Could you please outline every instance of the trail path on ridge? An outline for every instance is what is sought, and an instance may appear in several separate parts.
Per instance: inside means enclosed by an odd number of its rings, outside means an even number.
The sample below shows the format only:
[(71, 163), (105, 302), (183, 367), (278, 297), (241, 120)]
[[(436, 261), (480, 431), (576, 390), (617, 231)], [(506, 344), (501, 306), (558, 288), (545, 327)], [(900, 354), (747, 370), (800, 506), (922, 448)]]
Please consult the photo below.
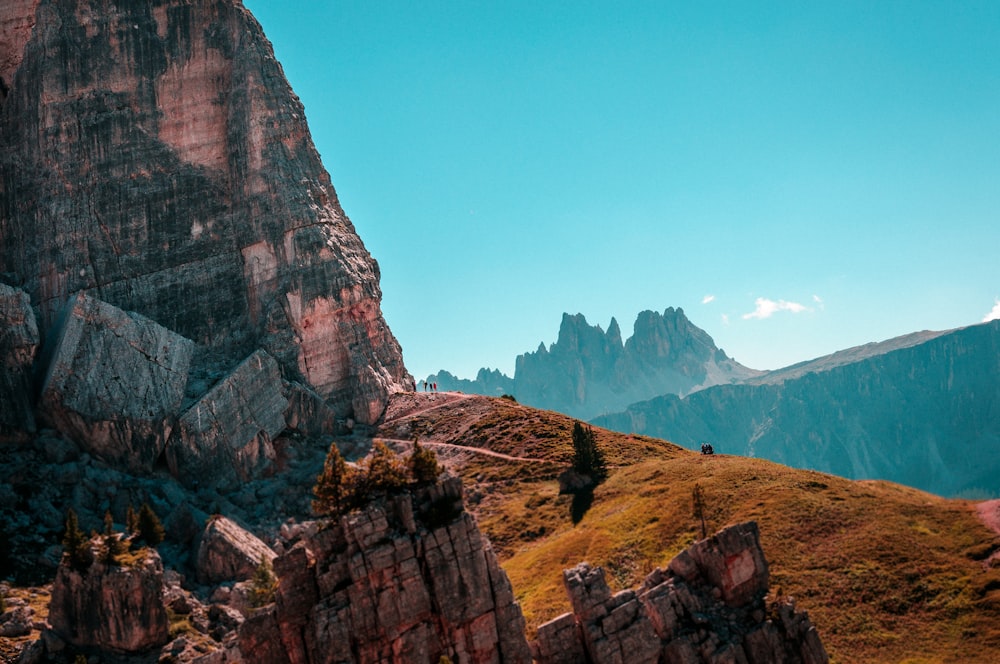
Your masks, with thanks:
[[(461, 402), (471, 400), (474, 396), (458, 392), (415, 392), (396, 396), (390, 404), (383, 419), (383, 426), (388, 428), (418, 417), (431, 411), (448, 407), (454, 407)], [(480, 447), (478, 447), (425, 439), (421, 440), (421, 446), (456, 453), (470, 453), (520, 463), (557, 463), (551, 459), (515, 456)], [(378, 439), (409, 450), (413, 444), (413, 440), (377, 434)]]

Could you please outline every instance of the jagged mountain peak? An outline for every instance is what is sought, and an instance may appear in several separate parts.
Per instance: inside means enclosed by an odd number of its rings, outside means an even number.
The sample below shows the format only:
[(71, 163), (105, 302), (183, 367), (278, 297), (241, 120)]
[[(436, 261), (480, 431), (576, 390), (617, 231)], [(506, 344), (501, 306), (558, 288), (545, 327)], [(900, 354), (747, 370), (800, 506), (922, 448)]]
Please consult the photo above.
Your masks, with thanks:
[(511, 393), (522, 402), (586, 419), (627, 406), (631, 403), (667, 393), (684, 394), (715, 384), (732, 382), (761, 373), (738, 364), (718, 349), (710, 335), (689, 321), (682, 308), (667, 307), (663, 312), (648, 310), (638, 313), (631, 337), (624, 341), (617, 318), (612, 317), (606, 333), (599, 325), (591, 325), (582, 313), (562, 315), (557, 341), (548, 346), (543, 341), (536, 351), (518, 355), (514, 378), (499, 374), (485, 379), (480, 375), (473, 381), (456, 379), (445, 371), (427, 379), (443, 387), (479, 394)]

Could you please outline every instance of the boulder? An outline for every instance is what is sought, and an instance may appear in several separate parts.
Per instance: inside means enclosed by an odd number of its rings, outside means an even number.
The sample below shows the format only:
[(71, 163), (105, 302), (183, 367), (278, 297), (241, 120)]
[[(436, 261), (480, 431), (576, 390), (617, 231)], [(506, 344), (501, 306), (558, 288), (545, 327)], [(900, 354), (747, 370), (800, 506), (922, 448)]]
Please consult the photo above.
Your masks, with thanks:
[(39, 334), (29, 296), (25, 292), (0, 283), (0, 403), (5, 405), (0, 410), (0, 431), (35, 431), (32, 397), (34, 391), (32, 379), (32, 366), (39, 343)]
[(166, 644), (169, 639), (167, 615), (163, 600), (163, 568), (161, 560), (155, 550), (147, 547), (136, 561), (126, 566), (106, 565), (96, 561), (85, 571), (74, 570), (65, 560), (59, 567), (53, 585), (48, 619), (53, 632), (64, 641), (78, 647), (92, 647), (122, 653), (138, 653)]
[(285, 427), (284, 412), (288, 404), (282, 393), (282, 383), (278, 363), (265, 351), (256, 351), (182, 414), (166, 450), (166, 459), (172, 474), (185, 484), (231, 486), (258, 476), (274, 459), (275, 453), (272, 441)]
[(194, 345), (191, 341), (138, 314), (128, 312), (83, 294), (77, 294), (66, 306), (50, 347), (44, 351), (51, 356), (40, 399), (40, 409), (53, 427), (77, 441), (85, 450), (115, 466), (139, 473), (150, 471), (161, 455), (182, 401)]
[(263, 558), (273, 562), (276, 555), (265, 543), (226, 517), (214, 516), (208, 522), (202, 535), (197, 555), (196, 568), (198, 578), (201, 583), (214, 584), (229, 581), (240, 581), (250, 579)]

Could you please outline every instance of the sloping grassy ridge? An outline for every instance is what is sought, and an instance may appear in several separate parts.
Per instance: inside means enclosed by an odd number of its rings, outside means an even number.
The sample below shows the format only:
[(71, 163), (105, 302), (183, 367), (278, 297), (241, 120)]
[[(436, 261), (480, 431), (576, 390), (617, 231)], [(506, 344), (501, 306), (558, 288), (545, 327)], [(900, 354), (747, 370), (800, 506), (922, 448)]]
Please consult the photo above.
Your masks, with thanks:
[(941, 662), (1000, 662), (1000, 571), (986, 561), (1000, 546), (1000, 539), (977, 519), (973, 503), (946, 499), (890, 483), (853, 481), (755, 459), (730, 456), (704, 457), (664, 442), (594, 429), (613, 469), (608, 480), (596, 490), (591, 506), (576, 525), (571, 518), (572, 497), (559, 495), (555, 474), (571, 458), (570, 418), (494, 399), (478, 398), (454, 405), (465, 409), (465, 420), (454, 411), (422, 413), (421, 424), (432, 438), (479, 447), (554, 461), (526, 471), (526, 465), (489, 459), (474, 460), (458, 468), (465, 478), (470, 507), (500, 554), (532, 631), (540, 624), (570, 609), (561, 582), (561, 571), (583, 560), (603, 566), (614, 588), (635, 587), (652, 568), (663, 565), (700, 535), (700, 525), (693, 516), (692, 493), (697, 484), (704, 494), (708, 532), (751, 518), (760, 524), (762, 544), (770, 564), (772, 593), (793, 596), (810, 615), (835, 663), (904, 662), (911, 664)]

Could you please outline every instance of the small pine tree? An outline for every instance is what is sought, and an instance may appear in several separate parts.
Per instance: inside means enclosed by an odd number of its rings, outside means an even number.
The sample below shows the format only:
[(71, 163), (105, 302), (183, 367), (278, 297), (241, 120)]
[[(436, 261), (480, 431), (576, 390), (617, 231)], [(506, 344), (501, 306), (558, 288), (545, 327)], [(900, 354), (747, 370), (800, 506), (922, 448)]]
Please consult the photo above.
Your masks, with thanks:
[(126, 534), (130, 536), (134, 536), (138, 534), (139, 530), (139, 523), (137, 514), (131, 503), (128, 504), (126, 514)]
[(348, 467), (335, 442), (330, 447), (322, 472), (317, 478), (313, 491), (315, 498), (312, 502), (312, 509), (318, 516), (338, 516), (346, 511), (351, 503), (351, 495), (355, 471)]
[(599, 484), (607, 478), (607, 466), (603, 454), (596, 444), (596, 438), (590, 426), (584, 427), (578, 420), (574, 425), (572, 436), (574, 452), (572, 466), (574, 470), (582, 475), (587, 475), (592, 479), (594, 484)]
[(92, 562), (92, 555), (89, 541), (79, 526), (78, 518), (74, 510), (68, 509), (65, 523), (65, 529), (62, 541), (64, 552), (68, 557), (70, 565), (76, 570), (82, 572), (89, 568)]
[(443, 468), (438, 464), (436, 455), (432, 450), (425, 448), (420, 445), (418, 440), (415, 439), (413, 449), (408, 461), (409, 472), (414, 482), (418, 484), (430, 484), (436, 481)]
[(125, 552), (128, 548), (128, 544), (120, 538), (113, 530), (113, 518), (108, 510), (104, 517), (104, 532), (101, 539), (101, 562), (108, 566), (117, 564), (117, 557)]
[(147, 503), (143, 503), (139, 511), (137, 519), (138, 533), (139, 538), (148, 546), (155, 547), (164, 540), (165, 534), (162, 524), (157, 516)]
[(363, 462), (363, 471), (367, 479), (366, 483), (369, 494), (379, 493), (383, 494), (396, 492), (407, 485), (407, 476), (405, 467), (397, 455), (382, 441), (378, 441), (374, 444), (371, 456)]
[(250, 598), (251, 603), (254, 608), (259, 608), (273, 601), (277, 585), (277, 580), (273, 572), (273, 568), (269, 558), (262, 554), (259, 565), (256, 569), (251, 581)]

